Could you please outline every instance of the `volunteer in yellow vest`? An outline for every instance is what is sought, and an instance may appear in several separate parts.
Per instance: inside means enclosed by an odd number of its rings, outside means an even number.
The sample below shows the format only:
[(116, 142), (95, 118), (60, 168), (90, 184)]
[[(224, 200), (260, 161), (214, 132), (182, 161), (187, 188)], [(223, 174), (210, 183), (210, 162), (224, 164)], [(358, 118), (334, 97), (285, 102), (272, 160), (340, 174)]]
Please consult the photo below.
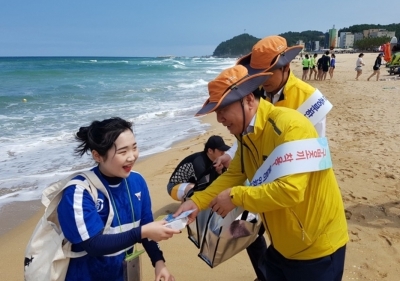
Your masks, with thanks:
[(279, 177), (269, 183), (265, 182), (254, 186), (242, 186), (245, 179), (252, 179), (264, 161), (280, 145), (296, 141), (318, 138), (318, 134), (310, 121), (297, 111), (281, 107), (276, 107), (262, 99), (257, 98), (252, 92), (261, 78), (269, 73), (261, 73), (249, 76), (246, 68), (239, 64), (223, 71), (217, 78), (210, 82), (208, 86), (210, 96), (197, 116), (216, 111), (217, 121), (225, 126), (238, 140), (240, 146), (227, 171), (211, 184), (207, 189), (196, 193), (187, 201), (182, 204), (174, 215), (178, 215), (184, 211), (196, 209), (189, 217), (192, 222), (199, 211), (210, 207), (223, 217), (237, 206), (255, 213), (259, 213), (271, 242), (261, 262), (266, 280), (319, 280), (324, 281), (341, 280), (344, 266), (346, 244), (349, 240), (343, 203), (338, 185), (332, 167), (315, 171), (291, 174)]

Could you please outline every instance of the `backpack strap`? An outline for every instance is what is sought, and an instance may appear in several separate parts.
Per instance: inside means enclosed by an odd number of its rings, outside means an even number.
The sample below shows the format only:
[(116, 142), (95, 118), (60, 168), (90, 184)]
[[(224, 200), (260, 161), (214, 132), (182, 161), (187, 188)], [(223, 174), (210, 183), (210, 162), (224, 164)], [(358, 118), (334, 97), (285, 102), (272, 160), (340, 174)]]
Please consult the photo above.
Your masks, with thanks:
[[(44, 216), (47, 221), (53, 222), (53, 226), (60, 235), (61, 230), (59, 227), (58, 219), (56, 215), (58, 205), (61, 199), (63, 190), (69, 186), (69, 182), (75, 177), (82, 173), (75, 173), (51, 185), (45, 189), (42, 193), (42, 204), (46, 207)], [(86, 188), (83, 182), (79, 181), (80, 185)]]
[[(109, 213), (105, 227), (105, 229), (108, 229), (111, 225), (114, 215), (114, 210), (111, 204), (111, 201), (108, 193), (104, 185), (98, 177), (93, 171), (84, 171), (82, 172), (81, 172), (90, 183), (91, 187), (92, 186), (96, 188), (90, 188), (90, 185), (89, 187), (91, 191), (90, 192), (95, 200), (94, 200), (96, 203), (97, 199), (97, 190), (100, 190), (108, 199), (110, 205), (109, 209)], [(96, 195), (96, 198), (94, 198), (94, 195)]]
[(48, 208), (51, 202), (59, 193), (63, 191), (63, 190), (66, 186), (66, 184), (76, 176), (80, 174), (81, 173), (75, 173), (67, 177), (60, 180), (59, 181), (52, 184), (46, 188), (42, 191), (42, 197), (41, 201), (43, 205), (47, 208)]
[[(98, 195), (98, 189), (109, 199), (110, 205), (108, 218), (104, 229), (109, 229), (114, 216), (114, 211), (112, 207), (109, 195), (104, 185), (98, 177), (93, 171), (82, 171), (73, 174), (47, 187), (42, 193), (42, 204), (46, 207), (44, 217), (43, 215), (42, 220), (46, 220), (60, 236), (64, 238), (63, 249), (63, 253), (66, 257), (75, 258), (81, 257), (87, 254), (85, 251), (79, 252), (71, 252), (71, 243), (65, 239), (60, 226), (57, 213), (57, 208), (62, 196), (64, 189), (72, 185), (78, 185), (86, 189), (92, 197), (95, 203), (97, 201)], [(88, 181), (75, 180), (74, 178), (79, 175), (84, 177)]]
[[(59, 224), (57, 216), (56, 218), (57, 208), (59, 203), (61, 199), (63, 190), (67, 187), (71, 185), (76, 184), (85, 188), (93, 198), (94, 202), (96, 202), (98, 197), (98, 190), (100, 190), (109, 200), (111, 203), (109, 195), (104, 185), (98, 177), (93, 171), (82, 171), (73, 174), (62, 180), (53, 184), (47, 188), (42, 192), (42, 203), (46, 208), (45, 213), (45, 217), (47, 221), (53, 222), (53, 226), (60, 235), (61, 231)], [(108, 229), (111, 225), (114, 215), (114, 211), (110, 202), (109, 214), (105, 225), (105, 229)], [(78, 180), (73, 180), (74, 176), (75, 177), (79, 175), (84, 176), (89, 184), (88, 186), (85, 182)]]

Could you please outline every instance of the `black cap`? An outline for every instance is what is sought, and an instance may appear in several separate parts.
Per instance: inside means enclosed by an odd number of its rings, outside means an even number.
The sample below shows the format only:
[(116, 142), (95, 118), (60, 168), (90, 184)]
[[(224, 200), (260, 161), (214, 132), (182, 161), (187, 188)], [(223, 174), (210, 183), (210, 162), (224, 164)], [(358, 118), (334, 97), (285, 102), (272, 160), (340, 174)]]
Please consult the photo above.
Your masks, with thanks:
[(207, 150), (209, 148), (213, 149), (217, 149), (221, 151), (226, 151), (230, 149), (230, 146), (226, 145), (222, 137), (216, 135), (212, 135), (207, 141), (205, 145), (205, 149)]

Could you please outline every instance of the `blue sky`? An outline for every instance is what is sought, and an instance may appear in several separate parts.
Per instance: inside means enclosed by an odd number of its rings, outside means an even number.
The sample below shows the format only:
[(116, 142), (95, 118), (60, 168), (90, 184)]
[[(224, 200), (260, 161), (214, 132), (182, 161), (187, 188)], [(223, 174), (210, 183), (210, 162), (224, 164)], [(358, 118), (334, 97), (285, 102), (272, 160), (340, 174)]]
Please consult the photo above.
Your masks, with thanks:
[(349, 0), (321, 1), (297, 0), (272, 1), (268, 0), (203, 0), (199, 1), (181, 0), (149, 0), (145, 1), (131, 0), (102, 1), (86, 0), (53, 1), (33, 0), (0, 0), (0, 56), (160, 56), (165, 55), (190, 56), (211, 55), (219, 43), (246, 32), (258, 38), (290, 31), (318, 30), (323, 32), (335, 25), (337, 29), (363, 23), (384, 24), (400, 22), (399, 12), (400, 2), (395, 1)]

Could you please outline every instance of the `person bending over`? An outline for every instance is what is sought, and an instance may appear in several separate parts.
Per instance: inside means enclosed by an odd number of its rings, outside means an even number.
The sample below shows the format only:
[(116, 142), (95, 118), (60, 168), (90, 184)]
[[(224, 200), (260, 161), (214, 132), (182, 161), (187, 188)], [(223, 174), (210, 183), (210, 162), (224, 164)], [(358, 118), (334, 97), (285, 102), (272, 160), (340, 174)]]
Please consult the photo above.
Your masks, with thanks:
[(182, 160), (175, 169), (170, 178), (167, 187), (168, 194), (174, 199), (181, 202), (186, 196), (190, 190), (194, 187), (195, 183), (202, 184), (203, 187), (210, 183), (220, 175), (213, 166), (213, 163), (218, 157), (223, 155), (230, 147), (226, 145), (222, 137), (214, 135), (209, 138), (205, 144), (203, 151), (192, 154)]

